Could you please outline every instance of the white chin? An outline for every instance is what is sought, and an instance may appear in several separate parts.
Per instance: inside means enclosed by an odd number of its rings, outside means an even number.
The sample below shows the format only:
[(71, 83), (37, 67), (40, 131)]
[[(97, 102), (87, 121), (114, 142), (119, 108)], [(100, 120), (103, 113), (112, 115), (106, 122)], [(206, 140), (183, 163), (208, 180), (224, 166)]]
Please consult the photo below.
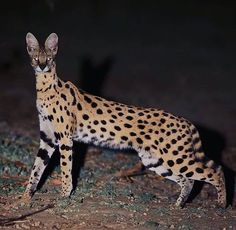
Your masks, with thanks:
[(48, 72), (49, 70), (48, 66), (47, 66), (42, 70), (38, 65), (35, 70), (35, 71), (40, 73), (44, 72)]

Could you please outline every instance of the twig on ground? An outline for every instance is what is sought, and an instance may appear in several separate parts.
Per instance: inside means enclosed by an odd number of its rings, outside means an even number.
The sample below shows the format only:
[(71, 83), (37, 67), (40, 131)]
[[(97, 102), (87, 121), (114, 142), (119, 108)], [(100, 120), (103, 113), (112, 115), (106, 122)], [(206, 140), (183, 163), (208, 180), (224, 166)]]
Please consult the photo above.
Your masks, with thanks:
[(44, 211), (48, 209), (53, 208), (54, 206), (53, 204), (49, 204), (44, 207), (38, 210), (29, 212), (25, 214), (23, 214), (17, 217), (6, 218), (2, 219), (0, 217), (0, 226), (5, 226), (15, 224), (17, 222), (22, 221), (26, 218), (28, 217)]

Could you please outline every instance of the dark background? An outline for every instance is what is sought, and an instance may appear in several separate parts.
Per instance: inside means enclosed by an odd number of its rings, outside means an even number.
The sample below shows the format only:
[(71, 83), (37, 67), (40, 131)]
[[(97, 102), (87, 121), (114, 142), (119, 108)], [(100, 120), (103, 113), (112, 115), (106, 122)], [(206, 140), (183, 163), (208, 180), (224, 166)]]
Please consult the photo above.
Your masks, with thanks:
[(116, 1), (106, 0), (102, 1), (88, 0), (81, 1), (77, 0), (13, 1), (2, 1), (0, 9), (0, 106), (0, 129), (10, 125), (12, 130), (24, 131), (32, 135), (38, 135), (38, 123), (35, 105), (35, 84), (34, 73), (30, 66), (25, 46), (25, 35), (30, 30), (42, 43), (52, 31), (59, 35), (59, 53), (57, 57), (57, 68), (59, 77), (65, 80), (69, 80), (87, 90), (121, 102), (137, 105), (162, 108), (175, 114), (183, 116), (201, 126), (203, 130), (214, 133), (211, 145), (217, 144), (220, 136), (221, 141), (232, 147), (236, 147), (236, 91), (235, 87), (236, 69), (236, 9), (234, 1), (176, 1), (172, 0), (162, 1), (153, 0), (147, 1), (136, 0)]

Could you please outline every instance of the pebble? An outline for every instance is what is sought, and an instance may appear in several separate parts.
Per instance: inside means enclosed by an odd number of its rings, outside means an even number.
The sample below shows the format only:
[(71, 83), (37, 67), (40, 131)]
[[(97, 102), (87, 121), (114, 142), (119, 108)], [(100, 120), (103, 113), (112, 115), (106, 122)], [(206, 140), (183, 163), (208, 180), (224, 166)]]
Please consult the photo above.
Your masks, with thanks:
[(26, 225), (27, 224), (22, 223), (21, 227), (24, 229), (30, 229), (30, 226)]
[(39, 227), (41, 223), (40, 221), (36, 221), (33, 225), (35, 227)]

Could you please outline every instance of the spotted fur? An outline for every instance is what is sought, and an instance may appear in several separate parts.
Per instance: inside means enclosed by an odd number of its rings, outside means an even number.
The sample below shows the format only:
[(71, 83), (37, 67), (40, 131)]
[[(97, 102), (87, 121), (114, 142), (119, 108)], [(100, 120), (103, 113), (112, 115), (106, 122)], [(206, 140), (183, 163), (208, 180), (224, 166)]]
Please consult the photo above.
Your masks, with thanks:
[(29, 32), (26, 37), (27, 48), (36, 77), (37, 101), (37, 107), (39, 116), (40, 128), (40, 146), (25, 193), (26, 196), (32, 196), (36, 190), (39, 181), (55, 149), (58, 148), (60, 152), (61, 163), (62, 196), (70, 196), (72, 189), (72, 152), (73, 140), (80, 141), (106, 147), (124, 149), (131, 149), (136, 150), (144, 166), (162, 176), (178, 183), (181, 188), (181, 193), (175, 205), (182, 206), (186, 200), (193, 186), (195, 180), (199, 180), (207, 182), (215, 186), (218, 193), (218, 201), (221, 206), (225, 207), (226, 203), (226, 199), (224, 177), (221, 167), (217, 166), (214, 162), (206, 158), (201, 146), (201, 141), (197, 129), (187, 120), (181, 117), (178, 117), (159, 109), (135, 107), (103, 99), (103, 98), (91, 95), (77, 88), (70, 82), (64, 82), (57, 77), (55, 58), (57, 51), (58, 38), (56, 34), (51, 34), (47, 39), (44, 47), (40, 47), (36, 38)]

